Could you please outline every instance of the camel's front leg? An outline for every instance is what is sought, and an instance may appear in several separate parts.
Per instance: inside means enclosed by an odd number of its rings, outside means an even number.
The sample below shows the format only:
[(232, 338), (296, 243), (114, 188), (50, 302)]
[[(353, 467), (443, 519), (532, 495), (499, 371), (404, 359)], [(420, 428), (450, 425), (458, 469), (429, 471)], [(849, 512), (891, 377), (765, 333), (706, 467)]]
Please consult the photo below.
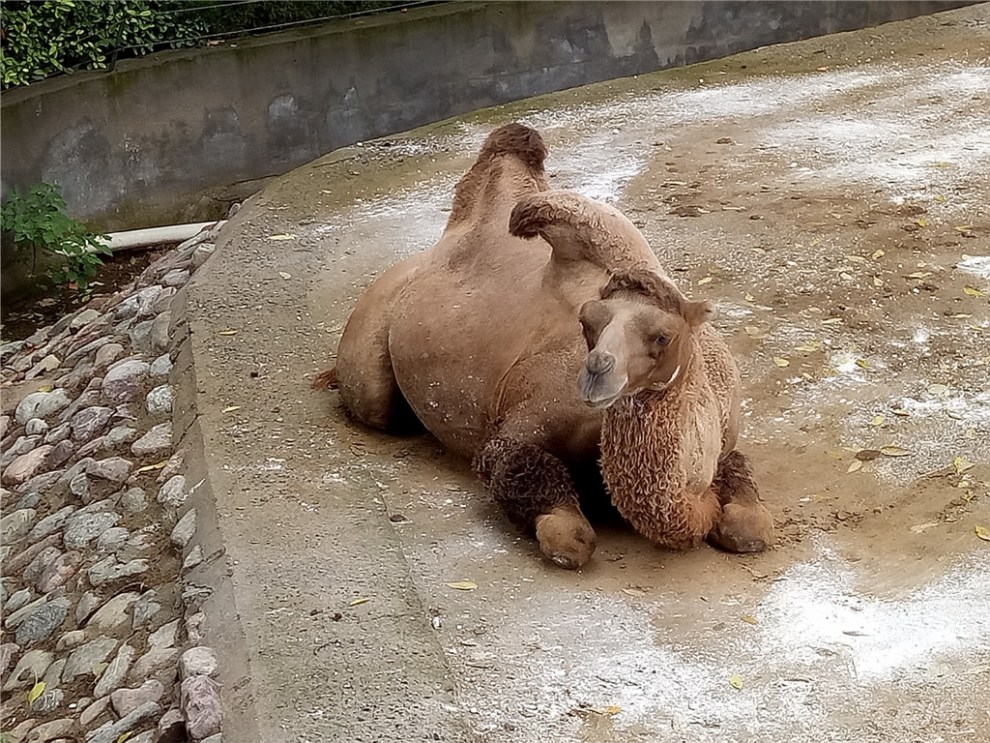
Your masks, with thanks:
[(474, 460), (474, 469), (510, 519), (524, 528), (535, 531), (542, 553), (557, 565), (569, 569), (576, 569), (587, 563), (595, 549), (596, 538), (593, 529), (580, 510), (577, 493), (569, 472), (562, 461), (537, 445), (521, 442), (508, 437), (496, 436), (488, 440)]
[(772, 541), (774, 527), (772, 518), (760, 499), (756, 482), (746, 457), (736, 449), (724, 456), (720, 462), (713, 486), (723, 507), (721, 516), (709, 535), (709, 539), (719, 547), (736, 553), (758, 552), (764, 550)]

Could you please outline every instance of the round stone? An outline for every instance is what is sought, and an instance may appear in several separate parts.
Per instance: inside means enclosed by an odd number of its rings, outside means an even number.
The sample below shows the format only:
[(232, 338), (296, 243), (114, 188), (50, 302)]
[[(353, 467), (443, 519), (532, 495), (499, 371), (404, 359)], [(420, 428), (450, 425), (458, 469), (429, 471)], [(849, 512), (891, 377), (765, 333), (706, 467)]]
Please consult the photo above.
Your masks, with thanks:
[[(135, 399), (138, 395), (147, 378), (150, 368), (148, 363), (140, 360), (129, 360), (111, 367), (103, 379), (102, 390), (106, 399), (115, 405)], [(150, 336), (150, 323), (147, 331)]]
[(117, 523), (120, 519), (120, 515), (113, 512), (100, 512), (78, 515), (70, 518), (63, 532), (63, 538), (66, 548), (73, 550), (83, 549), (91, 542)]
[(166, 384), (156, 387), (149, 392), (146, 398), (146, 408), (149, 413), (154, 414), (163, 414), (172, 412), (173, 402), (173, 390), (171, 386)]
[(10, 486), (17, 486), (29, 480), (40, 471), (45, 464), (47, 458), (53, 447), (49, 445), (43, 445), (19, 456), (10, 463), (4, 471), (2, 477), (3, 484)]
[(169, 452), (172, 447), (172, 423), (169, 421), (152, 427), (147, 433), (132, 444), (131, 451), (136, 456), (150, 456)]
[(33, 436), (44, 435), (49, 429), (49, 425), (43, 419), (37, 418), (33, 418), (28, 421), (25, 427), (25, 434), (28, 436)]

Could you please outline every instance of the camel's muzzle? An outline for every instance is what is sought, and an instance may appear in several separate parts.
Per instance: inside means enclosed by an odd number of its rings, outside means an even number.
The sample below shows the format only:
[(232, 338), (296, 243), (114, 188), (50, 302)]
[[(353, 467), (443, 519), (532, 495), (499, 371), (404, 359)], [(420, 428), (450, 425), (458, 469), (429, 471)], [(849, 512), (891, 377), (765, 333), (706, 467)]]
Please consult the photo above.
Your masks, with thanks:
[[(578, 392), (583, 402), (591, 407), (601, 409), (607, 408), (620, 398), (624, 391), (628, 381), (625, 375), (620, 376), (614, 373), (614, 358), (610, 354), (612, 364), (592, 364), (590, 356), (588, 364), (581, 370), (578, 379)], [(599, 372), (594, 370), (603, 368), (607, 365), (607, 370)]]

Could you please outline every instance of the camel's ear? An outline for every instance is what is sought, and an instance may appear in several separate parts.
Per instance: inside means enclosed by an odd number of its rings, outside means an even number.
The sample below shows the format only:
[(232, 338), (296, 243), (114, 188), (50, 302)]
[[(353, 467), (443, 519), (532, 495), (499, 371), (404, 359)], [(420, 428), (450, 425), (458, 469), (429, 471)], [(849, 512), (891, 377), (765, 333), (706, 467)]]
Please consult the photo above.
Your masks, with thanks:
[(554, 217), (554, 208), (543, 199), (541, 194), (533, 194), (522, 199), (516, 204), (511, 213), (509, 223), (509, 233), (515, 236), (525, 238), (532, 238), (540, 235), (542, 230)]
[(713, 319), (716, 314), (714, 306), (708, 301), (704, 300), (700, 301), (693, 301), (687, 300), (683, 302), (682, 311), (682, 315), (687, 323), (692, 327), (697, 327)]

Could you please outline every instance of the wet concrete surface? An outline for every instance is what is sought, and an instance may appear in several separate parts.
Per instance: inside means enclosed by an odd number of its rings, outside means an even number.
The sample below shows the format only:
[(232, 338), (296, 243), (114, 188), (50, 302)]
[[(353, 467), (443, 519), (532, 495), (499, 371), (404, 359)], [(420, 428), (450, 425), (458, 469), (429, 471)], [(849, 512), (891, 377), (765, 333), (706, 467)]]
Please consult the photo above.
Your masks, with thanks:
[[(984, 741), (990, 729), (990, 545), (990, 519), (990, 5), (747, 53), (716, 62), (534, 99), (334, 153), (277, 181), (245, 205), (190, 291), (188, 315), (207, 464), (228, 564), (226, 602), (210, 606), (211, 629), (247, 660), (225, 679), (233, 740), (312, 741), (850, 741)], [(598, 518), (599, 550), (586, 570), (571, 574), (543, 563), (533, 543), (509, 527), (466, 468), (427, 437), (388, 438), (347, 422), (334, 394), (308, 389), (309, 376), (331, 364), (336, 341), (360, 292), (396, 258), (429, 246), (443, 229), (454, 185), (491, 129), (513, 119), (538, 127), (548, 142), (551, 183), (615, 203), (635, 221), (687, 294), (717, 303), (720, 327), (740, 361), (746, 398), (743, 440), (780, 535), (774, 549), (757, 556), (731, 556), (706, 547), (686, 554), (661, 552), (609, 517)]]

